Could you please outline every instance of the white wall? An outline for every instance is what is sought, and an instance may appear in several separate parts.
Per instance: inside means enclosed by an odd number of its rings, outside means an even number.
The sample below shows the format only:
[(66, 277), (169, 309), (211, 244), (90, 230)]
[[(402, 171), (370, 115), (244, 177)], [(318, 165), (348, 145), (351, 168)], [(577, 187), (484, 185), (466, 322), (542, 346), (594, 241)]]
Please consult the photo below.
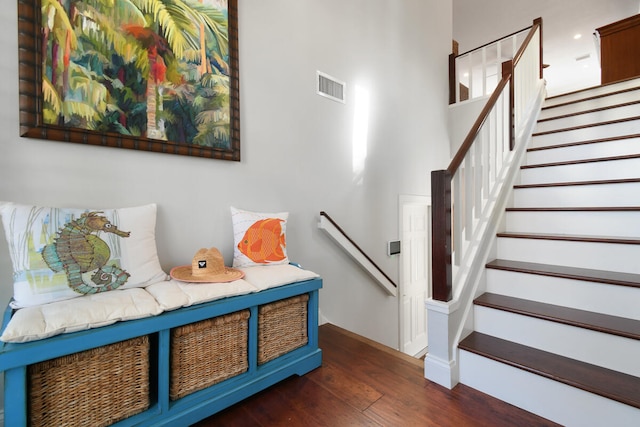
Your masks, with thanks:
[[(327, 211), (394, 280), (398, 278), (398, 259), (385, 256), (386, 240), (398, 239), (398, 194), (429, 195), (431, 170), (445, 167), (449, 158), (447, 123), (447, 58), (451, 43), (451, 1), (433, 0), (239, 0), (239, 26), (242, 162), (233, 162), (19, 138), (16, 1), (6, 3), (0, 15), (0, 148), (0, 200), (47, 205), (85, 207), (123, 207), (155, 202), (159, 205), (157, 232), (159, 256), (164, 269), (188, 262), (199, 247), (218, 246), (230, 264), (233, 241), (229, 206), (262, 211), (289, 211), (288, 248), (290, 258), (324, 277), (320, 299), (321, 312), (330, 322), (396, 348), (398, 339), (398, 300), (389, 297), (316, 226), (321, 209)], [(355, 87), (362, 87), (369, 95), (367, 156), (363, 173), (355, 174), (352, 165)], [(316, 69), (347, 82), (347, 105), (336, 103), (314, 94)], [(11, 296), (11, 269), (7, 249), (0, 245), (0, 302), (4, 305)]]
[(466, 101), (449, 105), (449, 124), (450, 146), (451, 157), (455, 156), (458, 150), (464, 141), (475, 122), (478, 118), (482, 110), (487, 103), (489, 96), (485, 96), (480, 98), (476, 98)]
[[(553, 96), (598, 85), (600, 84), (599, 44), (594, 40), (593, 34), (597, 28), (609, 24), (638, 13), (640, 1), (636, 0), (538, 0), (534, 1), (528, 0), (453, 0), (453, 10), (454, 22), (453, 31), (454, 39), (460, 43), (460, 54), (532, 25), (533, 20), (539, 17), (543, 18), (544, 63), (551, 65), (543, 71), (546, 80), (548, 96)], [(573, 39), (576, 33), (583, 35), (580, 39)], [(591, 55), (588, 59), (575, 60), (586, 55)]]

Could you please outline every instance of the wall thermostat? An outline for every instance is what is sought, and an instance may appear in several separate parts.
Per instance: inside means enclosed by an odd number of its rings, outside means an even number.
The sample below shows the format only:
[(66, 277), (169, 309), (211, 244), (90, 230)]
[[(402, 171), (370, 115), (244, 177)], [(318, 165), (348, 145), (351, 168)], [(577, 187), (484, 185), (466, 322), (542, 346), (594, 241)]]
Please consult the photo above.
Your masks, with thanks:
[(390, 256), (400, 254), (401, 250), (401, 242), (399, 241), (391, 241), (387, 242), (387, 254)]

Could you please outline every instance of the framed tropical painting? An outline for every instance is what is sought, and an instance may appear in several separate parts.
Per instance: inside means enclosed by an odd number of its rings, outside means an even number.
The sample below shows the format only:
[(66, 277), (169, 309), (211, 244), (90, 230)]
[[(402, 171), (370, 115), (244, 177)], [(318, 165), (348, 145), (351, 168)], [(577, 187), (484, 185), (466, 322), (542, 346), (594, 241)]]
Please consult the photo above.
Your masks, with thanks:
[(240, 161), (240, 137), (238, 60), (237, 0), (18, 0), (20, 122), (21, 136), (78, 143)]

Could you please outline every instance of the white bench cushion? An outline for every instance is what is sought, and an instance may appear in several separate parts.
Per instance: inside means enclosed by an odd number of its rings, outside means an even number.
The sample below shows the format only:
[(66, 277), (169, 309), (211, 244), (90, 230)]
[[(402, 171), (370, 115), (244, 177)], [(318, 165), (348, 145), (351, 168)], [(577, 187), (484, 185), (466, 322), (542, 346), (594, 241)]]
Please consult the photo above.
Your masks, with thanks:
[(172, 280), (156, 283), (149, 286), (146, 289), (157, 301), (159, 305), (163, 310), (167, 311), (228, 297), (246, 294), (258, 291), (257, 289), (249, 283), (241, 279), (232, 282), (220, 283), (191, 283)]
[(25, 342), (41, 339), (60, 334), (78, 331), (112, 324), (118, 321), (131, 320), (160, 314), (162, 310), (156, 300), (142, 288), (132, 288), (85, 296), (68, 300), (19, 309), (14, 314), (0, 338), (3, 342)]
[(224, 298), (257, 292), (275, 287), (319, 277), (316, 273), (291, 265), (277, 265), (246, 267), (240, 269), (246, 273), (243, 279), (225, 283), (190, 283), (171, 280), (156, 282), (144, 288), (121, 289), (20, 309), (15, 312), (0, 339), (5, 342), (25, 342), (41, 339), (60, 334), (108, 325), (119, 321), (135, 319), (157, 315), (164, 312)]
[(311, 271), (300, 268), (290, 264), (282, 264), (278, 265), (259, 266), (245, 267), (238, 268), (245, 273), (244, 280), (250, 283), (259, 290), (264, 290), (270, 288), (301, 281), (313, 279), (319, 277), (319, 275)]

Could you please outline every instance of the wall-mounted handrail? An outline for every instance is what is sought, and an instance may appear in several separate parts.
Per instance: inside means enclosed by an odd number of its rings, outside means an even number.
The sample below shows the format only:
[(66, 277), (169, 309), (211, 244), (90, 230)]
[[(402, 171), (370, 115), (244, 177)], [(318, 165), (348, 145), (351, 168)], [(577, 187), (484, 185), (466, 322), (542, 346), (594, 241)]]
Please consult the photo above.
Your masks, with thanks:
[(389, 295), (397, 296), (397, 285), (347, 234), (325, 211), (320, 211), (320, 220), (318, 227), (325, 230), (334, 240), (342, 246), (344, 250), (366, 270), (383, 288)]
[(469, 256), (472, 238), (477, 231), (482, 213), (488, 205), (496, 187), (500, 185), (500, 180), (514, 145), (516, 128), (535, 96), (535, 91), (542, 74), (542, 19), (538, 17), (512, 60), (503, 62), (501, 79), (461, 146), (446, 170), (431, 171), (432, 195), (432, 266), (433, 300), (449, 302), (453, 296), (453, 266), (468, 265), (462, 261), (465, 256)]

